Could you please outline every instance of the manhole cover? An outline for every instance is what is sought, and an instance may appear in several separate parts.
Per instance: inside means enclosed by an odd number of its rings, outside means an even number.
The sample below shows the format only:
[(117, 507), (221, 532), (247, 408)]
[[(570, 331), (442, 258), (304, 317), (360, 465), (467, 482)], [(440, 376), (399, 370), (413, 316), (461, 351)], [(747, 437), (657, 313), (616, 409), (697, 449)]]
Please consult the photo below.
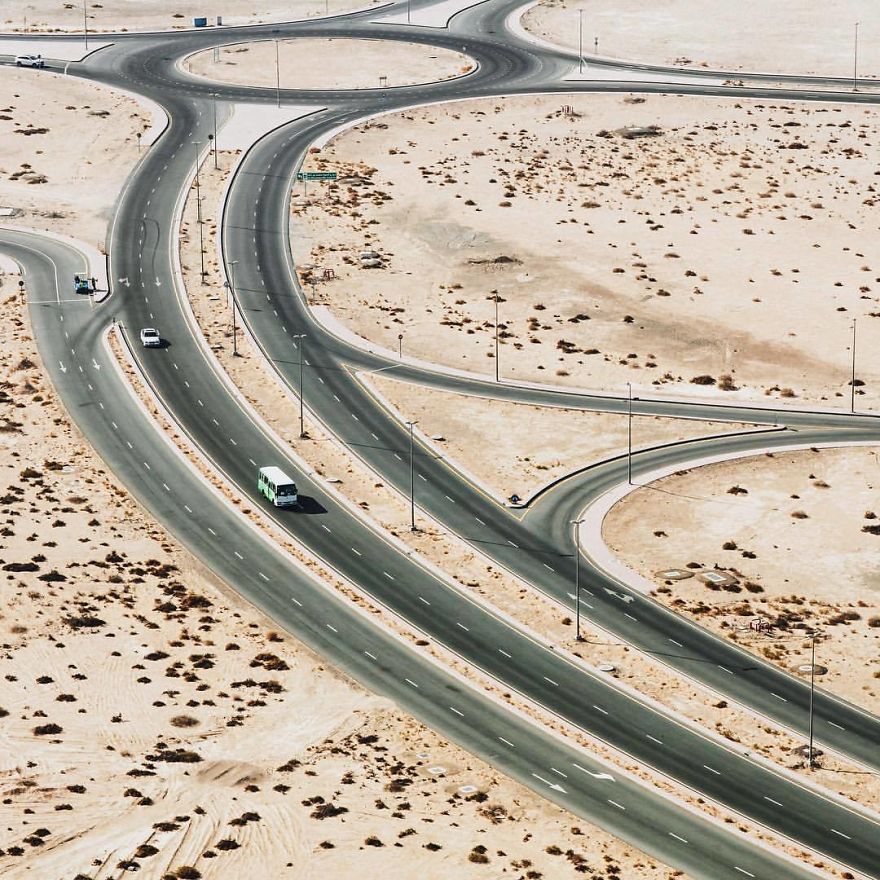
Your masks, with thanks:
[(458, 789), (459, 793), (467, 795), (468, 794), (474, 794), (477, 790), (476, 786), (472, 785), (463, 785)]
[(616, 669), (615, 665), (608, 663), (603, 663), (598, 665), (598, 670), (602, 672), (610, 673), (615, 671)]
[(442, 766), (436, 766), (428, 768), (428, 772), (435, 776), (443, 776), (446, 772), (446, 768)]

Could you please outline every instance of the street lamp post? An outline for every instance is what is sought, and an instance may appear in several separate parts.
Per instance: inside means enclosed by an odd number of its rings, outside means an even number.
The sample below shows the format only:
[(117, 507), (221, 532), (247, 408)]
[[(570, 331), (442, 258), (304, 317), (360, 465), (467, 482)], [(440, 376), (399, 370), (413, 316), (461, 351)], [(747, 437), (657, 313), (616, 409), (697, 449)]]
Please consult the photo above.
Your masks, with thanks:
[(499, 331), (499, 315), (498, 311), (499, 301), (499, 295), (497, 289), (494, 293), (494, 342), (495, 364), (495, 379), (496, 383), (500, 382), (500, 370)]
[(279, 42), (276, 38), (275, 42), (276, 72), (276, 104), (280, 109), (280, 71), (279, 48)]
[(299, 341), (299, 390), (300, 412), (300, 438), (306, 438), (304, 427), (304, 400), (303, 396), (304, 388), (304, 378), (303, 367), (305, 359), (305, 344), (306, 334), (295, 334), (292, 338)]
[(205, 270), (202, 214), (201, 205), (200, 186), (199, 171), (200, 163), (199, 148), (202, 142), (194, 141), (193, 143), (196, 152), (195, 161), (195, 181), (197, 208), (197, 221), (199, 232), (200, 274), (200, 283), (204, 284)]
[(814, 765), (813, 752), (813, 718), (814, 696), (815, 662), (815, 642), (817, 633), (814, 629), (811, 633), (811, 657), (810, 682), (809, 721), (808, 767), (812, 769)]
[(852, 330), (852, 346), (851, 369), (851, 413), (854, 413), (854, 404), (856, 381), (856, 319), (853, 319)]
[(214, 167), (216, 171), (218, 168), (218, 157), (217, 153), (218, 149), (217, 130), (217, 107), (216, 103), (217, 97), (217, 93), (212, 93), (213, 130), (213, 149)]
[(235, 267), (239, 261), (234, 260), (229, 262), (230, 272), (230, 277), (229, 288), (231, 296), (232, 317), (233, 339), (233, 356), (238, 356), (237, 345), (236, 307), (235, 292)]
[(417, 531), (415, 519), (414, 490), (414, 435), (413, 430), (418, 421), (407, 421), (405, 424), (409, 427), (410, 455), (410, 495), (411, 523), (410, 530), (414, 532)]
[(403, 334), (399, 332), (398, 337), (398, 356), (402, 361), (402, 348)]
[(83, 0), (83, 13), (84, 35), (85, 49), (88, 50), (88, 34), (87, 11), (87, 7), (86, 0)]
[(583, 73), (584, 64), (583, 49), (583, 16), (584, 10), (580, 8), (579, 13), (578, 46), (579, 48), (578, 54), (579, 58), (579, 73)]
[(584, 520), (581, 519), (571, 521), (574, 531), (575, 555), (575, 592), (576, 614), (576, 642), (584, 641), (581, 635), (580, 622), (581, 618), (580, 609), (580, 587), (579, 583), (580, 577), (580, 526)]
[(854, 56), (853, 79), (852, 91), (857, 91), (857, 77), (858, 55), (858, 40), (859, 22), (856, 22), (854, 28)]
[(628, 391), (628, 449), (627, 462), (628, 484), (633, 486), (632, 475), (632, 387), (630, 382), (627, 383)]

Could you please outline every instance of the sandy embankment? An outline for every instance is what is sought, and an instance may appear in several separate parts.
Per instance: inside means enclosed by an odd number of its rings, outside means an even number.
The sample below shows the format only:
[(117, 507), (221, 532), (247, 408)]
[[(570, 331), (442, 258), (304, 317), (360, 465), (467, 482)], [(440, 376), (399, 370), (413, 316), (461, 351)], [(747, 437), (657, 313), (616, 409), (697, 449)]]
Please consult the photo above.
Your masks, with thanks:
[[(736, 400), (805, 399), (848, 409), (852, 321), (859, 318), (858, 407), (877, 407), (880, 367), (866, 354), (880, 344), (879, 267), (872, 258), (878, 222), (872, 147), (877, 138), (877, 110), (660, 96), (643, 98), (592, 95), (487, 100), (408, 111), (363, 124), (309, 157), (307, 168), (335, 169), (349, 178), (293, 198), (292, 245), (308, 291), (360, 334), (396, 351), (401, 333), (404, 354), (493, 374), (494, 298), (498, 290), (502, 376), (619, 391), (632, 381), (636, 394), (654, 391)], [(363, 268), (358, 255), (368, 249), (380, 254), (382, 268)], [(626, 139), (627, 127), (658, 127), (653, 136)], [(324, 267), (333, 270), (337, 280), (322, 281)]]
[[(467, 56), (444, 49), (408, 43), (350, 39), (315, 38), (244, 43), (223, 47), (216, 62), (212, 49), (188, 57), (185, 66), (191, 73), (217, 81), (241, 85), (275, 88), (279, 81), (282, 89), (349, 89), (403, 86), (448, 79), (473, 71), (474, 64)], [(276, 41), (278, 54), (276, 72)]]
[[(220, 295), (222, 288), (216, 260), (214, 213), (226, 173), (235, 158), (221, 152), (221, 172), (215, 173), (209, 162), (202, 168), (206, 269), (205, 286), (198, 285), (198, 240), (194, 200), (187, 201), (181, 257), (192, 307), (212, 350), (235, 383), (279, 437), (307, 460), (318, 476), (334, 480), (338, 489), (377, 523), (438, 566), (476, 596), (527, 624), (540, 635), (594, 665), (611, 661), (618, 679), (731, 741), (761, 754), (793, 770), (804, 771), (803, 760), (791, 752), (800, 742), (769, 724), (756, 725), (753, 715), (719, 701), (717, 696), (671, 674), (655, 660), (584, 624), (585, 642), (575, 642), (573, 616), (555, 603), (532, 591), (471, 548), (419, 514), (419, 532), (409, 531), (409, 501), (392, 492), (376, 475), (361, 466), (306, 416), (307, 441), (299, 440), (298, 404), (284, 393), (239, 329), (238, 358), (232, 357), (230, 310)], [(858, 800), (873, 798), (873, 778), (850, 772), (853, 768), (845, 762), (825, 758), (822, 771), (813, 771), (822, 783)], [(603, 448), (603, 441), (595, 437), (580, 437), (580, 428), (588, 414), (545, 411), (547, 431), (567, 439), (587, 456)], [(504, 458), (509, 453), (505, 446), (494, 471), (474, 459), (480, 448), (486, 448), (488, 437), (451, 438), (445, 444), (473, 470), (491, 477), (516, 471), (519, 463)], [(551, 462), (536, 448), (544, 430), (535, 430), (538, 415), (530, 409), (504, 403), (486, 407), (492, 418), (515, 419), (518, 409), (529, 409), (531, 448), (526, 449), (538, 467), (546, 462), (551, 473), (564, 463)], [(448, 663), (477, 684), (485, 684), (484, 678), (431, 643), (420, 647)], [(457, 398), (453, 407), (436, 399), (445, 396), (426, 392), (426, 399), (444, 414), (430, 424), (449, 425), (449, 416), (459, 404)], [(708, 426), (690, 421), (683, 426), (655, 425), (669, 436), (677, 430), (686, 432), (706, 430)], [(587, 749), (601, 753), (614, 762), (622, 760), (605, 748), (580, 738)], [(544, 722), (564, 731), (555, 719), (547, 719), (545, 713), (526, 710)], [(476, 417), (482, 402), (466, 400), (461, 403)], [(389, 618), (384, 622), (411, 639), (412, 635)], [(623, 758), (623, 763), (643, 778), (649, 777)], [(612, 435), (621, 427), (602, 423)], [(401, 383), (383, 383), (383, 390)], [(489, 688), (499, 694), (497, 684)]]
[[(126, 31), (145, 31), (192, 27), (194, 17), (207, 16), (210, 24), (214, 24), (218, 15), (222, 16), (224, 25), (238, 25), (285, 21), (343, 12), (372, 5), (370, 0), (262, 0), (254, 4), (245, 4), (238, 0), (214, 0), (208, 5), (198, 0), (104, 0), (100, 3), (89, 3), (87, 11), (89, 32)], [(10, 7), (0, 13), (0, 22), (5, 30), (81, 32), (83, 28), (83, 4), (60, 2), (56, 0), (30, 0), (14, 13)]]
[(0, 77), (0, 206), (14, 209), (14, 216), (0, 218), (0, 222), (71, 235), (103, 251), (106, 232), (115, 199), (137, 157), (137, 134), (146, 131), (150, 124), (149, 114), (132, 99), (103, 87), (75, 78), (66, 78), (35, 70), (4, 69)]
[[(657, 599), (790, 670), (810, 661), (809, 628), (818, 628), (823, 633), (816, 646), (816, 662), (829, 670), (816, 681), (822, 687), (875, 712), (880, 694), (880, 577), (880, 539), (878, 532), (880, 469), (875, 448), (855, 448), (769, 455), (687, 471), (641, 488), (615, 506), (604, 522), (604, 538), (626, 564), (658, 584)], [(694, 577), (665, 584), (654, 572), (691, 564), (734, 572), (740, 584), (726, 589), (711, 588)], [(758, 618), (772, 626), (766, 634), (755, 634), (748, 626)]]
[[(0, 697), (0, 873), (4, 878), (114, 876), (124, 868), (150, 880), (168, 877), (301, 876), (305, 873), (349, 876), (355, 868), (369, 876), (482, 877), (487, 868), (520, 870), (528, 863), (548, 878), (581, 862), (596, 871), (618, 866), (622, 876), (665, 879), (669, 871), (515, 785), (381, 700), (344, 680), (219, 584), (137, 506), (70, 426), (40, 368), (14, 277), (0, 275), (0, 298), (7, 318), (0, 331), (0, 470), (3, 474), (0, 598), (4, 685)], [(465, 784), (484, 794), (459, 794)]]
[(666, 65), (701, 66), (717, 69), (852, 77), (855, 45), (855, 22), (860, 22), (858, 75), (874, 77), (880, 68), (880, 10), (859, 0), (846, 0), (824, 5), (794, 0), (779, 0), (771, 4), (750, 0), (733, 4), (724, 0), (620, 0), (611, 6), (589, 0), (543, 0), (522, 18), (525, 29), (555, 44), (578, 50), (580, 14), (583, 10), (583, 52), (626, 60)]

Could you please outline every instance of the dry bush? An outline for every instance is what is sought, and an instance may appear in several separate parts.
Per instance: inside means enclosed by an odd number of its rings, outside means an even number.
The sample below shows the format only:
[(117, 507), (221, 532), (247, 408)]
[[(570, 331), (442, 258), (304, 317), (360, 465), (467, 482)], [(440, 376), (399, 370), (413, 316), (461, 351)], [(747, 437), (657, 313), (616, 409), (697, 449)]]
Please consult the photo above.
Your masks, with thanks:
[(187, 728), (196, 726), (200, 723), (199, 720), (191, 716), (185, 715), (179, 715), (171, 718), (169, 723), (173, 726), (179, 728)]

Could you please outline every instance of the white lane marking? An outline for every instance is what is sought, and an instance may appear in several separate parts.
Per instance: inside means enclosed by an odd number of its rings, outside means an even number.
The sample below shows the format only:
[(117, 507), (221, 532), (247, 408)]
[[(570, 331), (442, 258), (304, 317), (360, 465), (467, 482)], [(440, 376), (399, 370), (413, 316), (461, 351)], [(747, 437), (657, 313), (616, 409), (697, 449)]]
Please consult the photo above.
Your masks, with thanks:
[(688, 844), (688, 841), (684, 838), (680, 836), (673, 832), (668, 832), (669, 836), (670, 836), (676, 839), (685, 844)]
[(683, 648), (683, 645), (679, 642), (671, 638), (668, 638), (668, 642), (669, 641), (679, 647)]
[(507, 538), (507, 543), (513, 547), (517, 549), (519, 549), (518, 545), (508, 539)]
[(362, 557), (362, 553), (355, 548), (353, 547), (351, 547), (352, 552), (353, 552), (360, 557), (361, 555)]
[(163, 482), (163, 484), (162, 484), (166, 491), (170, 492), (171, 491), (169, 486), (167, 484)]
[(198, 405), (203, 407), (204, 405), (201, 399), (197, 399), (197, 401)]
[(335, 394), (333, 394), (334, 399), (338, 402), (341, 402), (339, 397)]
[(386, 571), (383, 570), (383, 575), (392, 580), (394, 580), (394, 577)]
[(125, 441), (129, 449), (133, 449), (133, 447), (130, 441), (125, 440), (127, 441)]
[(553, 572), (555, 571), (552, 567), (545, 563), (542, 563), (543, 566), (550, 571)]
[(254, 460), (249, 458), (249, 462), (254, 466), (256, 467), (256, 463)]
[(237, 445), (236, 441), (232, 438), (229, 438), (230, 443), (235, 446), (237, 446)]
[(485, 522), (480, 519), (480, 518), (475, 516), (474, 519), (480, 524), (485, 526)]
[(610, 714), (607, 711), (597, 705), (593, 704), (593, 708), (601, 712), (602, 714), (606, 715)]
[(319, 382), (322, 384), (325, 384), (323, 378), (319, 377), (317, 377)]
[(455, 624), (464, 630), (469, 632), (469, 628), (463, 624), (459, 622), (455, 622), (457, 623)]
[(321, 524), (321, 527), (326, 531), (329, 533), (331, 533), (331, 529), (324, 524)]
[(597, 773), (589, 770), (574, 762), (572, 766), (596, 779), (608, 780), (613, 782), (614, 780), (613, 776), (604, 772)]
[(834, 828), (830, 828), (831, 832), (844, 838), (848, 840), (852, 839), (850, 836), (843, 833)]
[(547, 785), (551, 788), (562, 793), (567, 793), (566, 790), (556, 783), (551, 782), (543, 777), (535, 773), (530, 774), (535, 778), (539, 780)]
[(846, 730), (846, 728), (834, 722), (829, 720), (827, 723), (841, 730)]
[(379, 439), (379, 438), (375, 433), (371, 432), (371, 436), (374, 437), (372, 438), (378, 441)]
[(291, 601), (295, 603), (297, 606), (302, 607), (302, 603), (297, 599), (295, 597), (291, 597)]
[(418, 599), (426, 605), (430, 606), (431, 603), (427, 600), (420, 596), (419, 595)]
[(143, 462), (145, 468), (149, 470), (151, 470), (150, 466), (147, 462)]
[(397, 459), (402, 461), (402, 460), (401, 456), (396, 453), (394, 453), (394, 457)]
[(363, 653), (370, 658), (375, 661), (378, 658), (376, 656), (368, 651), (365, 650)]
[(716, 775), (721, 775), (721, 773), (713, 768), (709, 766), (704, 764), (703, 767), (711, 772)]
[(216, 530), (215, 532), (211, 527), (208, 527), (208, 531), (213, 535), (216, 536), (217, 534)]
[(755, 875), (748, 871), (739, 867), (734, 865), (734, 869), (739, 872), (747, 876), (754, 878), (756, 876)]
[(103, 410), (105, 409), (104, 404), (100, 401), (98, 401), (98, 405), (102, 411)]
[(336, 628), (329, 624), (325, 624), (327, 628), (336, 633), (338, 633), (338, 631)]
[(624, 615), (634, 621), (638, 622), (636, 617), (624, 611)]
[(215, 425), (219, 426), (219, 422), (215, 419), (217, 418), (212, 417), (212, 421)]
[(263, 573), (258, 571), (258, 575), (265, 581), (269, 582), (269, 578)]
[(785, 702), (788, 700), (774, 692), (770, 692), (772, 696), (773, 696), (779, 700)]
[(455, 503), (454, 499), (447, 495), (443, 496), (449, 501), (452, 503)]
[(764, 796), (764, 799), (780, 807), (783, 807), (783, 804), (772, 798), (768, 796)]
[(658, 744), (663, 745), (663, 741), (657, 738), (650, 734), (646, 734), (646, 737), (651, 740), (657, 743)]
[(193, 512), (191, 508), (187, 505), (184, 505), (184, 509), (187, 510), (188, 513), (192, 514)]
[(515, 748), (514, 744), (512, 742), (501, 736), (499, 736), (498, 739), (510, 747)]
[(245, 559), (244, 558), (238, 551), (234, 551), (234, 555), (241, 560)]
[(543, 676), (544, 680), (548, 682), (552, 685), (557, 687), (559, 686), (557, 682), (545, 676)]
[(555, 773), (564, 778), (568, 778), (567, 774), (564, 773), (556, 768), (551, 766), (551, 771)]
[(351, 415), (354, 420), (359, 421), (359, 419), (353, 412)]
[(721, 669), (727, 673), (732, 675), (735, 674), (731, 670), (727, 668), (722, 665), (719, 665), (720, 670)]
[(464, 713), (463, 713), (454, 707), (449, 706), (449, 710), (464, 718)]
[(416, 688), (420, 687), (415, 683), (415, 682), (408, 678), (405, 678), (405, 681), (412, 686)]
[(175, 370), (179, 370), (179, 368), (176, 362), (172, 362), (172, 364)]
[(421, 474), (417, 474), (418, 478), (422, 480), (423, 481), (427, 482), (427, 478), (423, 475)]
[(614, 800), (608, 799), (608, 801), (606, 801), (619, 809), (623, 811), (625, 811), (626, 808), (622, 805)]
[(501, 654), (510, 659), (513, 658), (511, 654), (504, 650), (499, 648), (498, 650)]

